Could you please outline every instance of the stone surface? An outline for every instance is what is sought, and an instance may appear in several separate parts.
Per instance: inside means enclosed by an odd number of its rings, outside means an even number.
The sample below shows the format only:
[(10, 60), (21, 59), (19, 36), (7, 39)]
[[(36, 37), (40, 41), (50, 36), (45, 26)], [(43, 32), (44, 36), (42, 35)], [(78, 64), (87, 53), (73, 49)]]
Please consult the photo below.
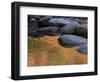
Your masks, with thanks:
[(49, 16), (43, 16), (45, 17), (41, 17), (39, 21), (38, 19), (38, 22), (39, 28), (46, 27), (48, 26), (48, 21), (53, 17)]
[(48, 22), (49, 25), (54, 26), (63, 27), (63, 26), (71, 24), (78, 25), (78, 22), (77, 21), (70, 18), (51, 18)]
[(71, 35), (64, 35), (60, 36), (60, 38), (58, 40), (59, 44), (63, 47), (69, 48), (73, 47), (80, 46), (87, 43), (87, 39), (84, 38), (79, 36)]
[(42, 27), (44, 28), (37, 29), (37, 32), (42, 34), (49, 35), (58, 35), (59, 33), (59, 27)]
[(39, 33), (37, 30), (33, 30), (33, 32), (32, 30), (30, 36), (33, 37), (37, 37), (35, 38), (42, 37), (45, 35), (43, 33)]
[(34, 30), (35, 30), (39, 27), (38, 26), (36, 19), (32, 18), (29, 18), (28, 21), (28, 35), (31, 36)]
[(79, 28), (75, 28), (75, 35), (81, 36), (87, 38), (88, 38), (88, 29), (85, 27), (77, 27)]
[(28, 18), (33, 18), (37, 20), (38, 20), (43, 16), (35, 15), (28, 15)]
[(60, 28), (60, 33), (63, 34), (74, 34), (75, 30), (76, 27), (77, 29), (77, 26), (73, 24), (70, 24), (66, 25), (64, 27)]
[(78, 52), (82, 54), (86, 54), (86, 56), (88, 52), (88, 48), (86, 44), (81, 46), (77, 49)]

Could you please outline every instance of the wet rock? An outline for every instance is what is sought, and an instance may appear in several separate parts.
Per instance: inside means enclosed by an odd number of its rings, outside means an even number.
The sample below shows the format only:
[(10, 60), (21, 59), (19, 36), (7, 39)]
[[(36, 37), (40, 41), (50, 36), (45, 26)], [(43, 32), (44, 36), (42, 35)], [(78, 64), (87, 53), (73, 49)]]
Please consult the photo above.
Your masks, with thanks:
[(68, 18), (51, 18), (48, 22), (49, 25), (54, 26), (63, 27), (63, 26), (71, 24), (78, 25), (78, 22), (72, 19)]
[(33, 18), (37, 20), (38, 20), (42, 17), (41, 16), (37, 15), (28, 15), (28, 18)]
[(44, 35), (44, 34), (37, 31), (38, 30), (35, 30), (31, 31), (31, 35), (30, 33), (29, 36), (37, 38), (39, 37), (43, 37)]
[(75, 25), (79, 25), (80, 21), (80, 19), (79, 18), (75, 18), (71, 17), (73, 18), (66, 18), (67, 21), (70, 21), (70, 23)]
[(28, 18), (28, 27), (34, 27), (32, 26), (37, 27), (38, 23), (37, 25), (37, 20), (34, 18)]
[(48, 23), (49, 26), (53, 26), (62, 27), (66, 25), (66, 20), (63, 18), (51, 18), (48, 22)]
[(81, 19), (80, 21), (80, 18), (72, 18), (72, 20), (77, 21), (75, 22), (80, 23)]
[(80, 46), (87, 43), (87, 39), (84, 38), (79, 36), (71, 35), (62, 35), (58, 40), (59, 44), (63, 47), (68, 48), (79, 46)]
[(73, 24), (70, 24), (66, 25), (64, 27), (60, 28), (61, 35), (62, 34), (74, 34), (75, 30), (76, 27), (77, 29), (77, 26)]
[(38, 27), (38, 25), (36, 19), (32, 18), (29, 18), (28, 21), (28, 35), (31, 35), (35, 29), (36, 30)]
[(48, 21), (53, 17), (49, 16), (43, 16), (45, 17), (41, 17), (39, 21), (38, 19), (39, 28), (45, 27), (48, 26)]
[(88, 29), (85, 27), (77, 27), (79, 28), (75, 28), (75, 35), (81, 36), (87, 38), (88, 36)]
[(31, 36), (35, 33), (35, 31), (38, 27), (37, 21), (34, 17), (33, 15), (29, 15), (28, 18), (28, 35)]
[(59, 27), (44, 27), (36, 30), (38, 31), (36, 32), (47, 35), (52, 35), (50, 36), (54, 35), (58, 35), (59, 33)]
[(87, 56), (88, 48), (86, 44), (81, 46), (77, 49), (78, 52), (82, 54), (86, 54)]

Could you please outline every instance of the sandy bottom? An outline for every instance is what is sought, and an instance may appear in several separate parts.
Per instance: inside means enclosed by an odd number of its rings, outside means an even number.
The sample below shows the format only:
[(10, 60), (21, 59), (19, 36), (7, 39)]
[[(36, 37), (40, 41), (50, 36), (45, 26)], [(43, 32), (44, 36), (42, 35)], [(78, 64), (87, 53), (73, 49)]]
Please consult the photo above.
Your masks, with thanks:
[[(65, 48), (60, 46), (57, 40), (59, 36), (45, 36), (41, 38), (38, 39), (40, 40), (47, 43), (51, 46), (56, 49), (59, 49), (59, 51), (61, 55), (64, 59), (65, 61), (66, 59), (67, 63), (63, 63), (64, 64), (69, 64), (67, 65), (76, 64), (87, 64), (88, 63), (88, 59), (86, 54), (81, 54), (76, 51), (75, 48)], [(46, 51), (40, 51), (38, 50), (36, 51), (32, 50), (35, 52), (29, 52), (28, 55), (28, 66), (42, 66), (53, 65), (57, 65), (53, 63), (53, 60), (52, 63), (49, 63), (50, 60), (49, 59), (50, 56), (48, 55)], [(59, 58), (58, 62), (62, 61), (60, 59)], [(56, 64), (58, 65), (63, 64), (61, 63)]]

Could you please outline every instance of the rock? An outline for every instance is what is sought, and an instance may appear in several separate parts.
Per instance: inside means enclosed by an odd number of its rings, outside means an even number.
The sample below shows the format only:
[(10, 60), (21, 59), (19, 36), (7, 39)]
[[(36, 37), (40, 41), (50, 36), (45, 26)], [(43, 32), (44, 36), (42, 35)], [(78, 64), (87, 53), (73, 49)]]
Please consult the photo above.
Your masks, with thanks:
[(87, 39), (84, 38), (79, 36), (71, 35), (62, 35), (58, 40), (59, 44), (63, 47), (68, 48), (79, 46), (80, 46), (87, 43)]
[(43, 37), (44, 35), (44, 34), (37, 31), (38, 30), (34, 30), (30, 32), (32, 33), (29, 35), (29, 36), (37, 38), (39, 37)]
[(33, 27), (33, 26), (37, 27), (37, 20), (34, 18), (28, 18), (28, 27)]
[(52, 36), (53, 35), (58, 35), (59, 33), (59, 27), (44, 27), (36, 30), (38, 31), (36, 32), (43, 34)]
[(72, 18), (72, 20), (77, 21), (75, 22), (80, 23), (81, 19), (80, 21), (80, 18)]
[(78, 52), (82, 54), (86, 54), (87, 56), (88, 48), (86, 44), (85, 45), (81, 45), (77, 50)]
[(75, 30), (75, 29), (77, 26), (73, 24), (69, 24), (67, 25), (63, 26), (65, 27), (60, 28), (61, 35), (62, 34), (74, 34)]
[(31, 17), (28, 21), (28, 35), (32, 36), (30, 35), (32, 34), (34, 30), (38, 29), (38, 25), (36, 19), (32, 18)]
[(71, 17), (73, 18), (66, 18), (66, 20), (71, 22), (71, 24), (78, 25), (79, 25), (80, 21), (80, 19), (78, 18)]
[(87, 38), (88, 36), (88, 31), (86, 27), (77, 27), (79, 28), (75, 28), (75, 35), (81, 36)]
[(49, 25), (54, 26), (62, 27), (66, 25), (70, 25), (68, 24), (72, 25), (70, 24), (78, 25), (78, 22), (77, 21), (70, 18), (51, 18), (48, 22)]
[(41, 17), (40, 21), (39, 19), (38, 22), (39, 28), (46, 27), (48, 26), (48, 21), (53, 17), (49, 16), (43, 16), (45, 17)]
[(48, 23), (49, 26), (53, 26), (62, 27), (66, 25), (66, 20), (63, 18), (51, 18), (48, 22)]
[(33, 18), (37, 20), (38, 20), (42, 17), (39, 15), (28, 15), (28, 18)]

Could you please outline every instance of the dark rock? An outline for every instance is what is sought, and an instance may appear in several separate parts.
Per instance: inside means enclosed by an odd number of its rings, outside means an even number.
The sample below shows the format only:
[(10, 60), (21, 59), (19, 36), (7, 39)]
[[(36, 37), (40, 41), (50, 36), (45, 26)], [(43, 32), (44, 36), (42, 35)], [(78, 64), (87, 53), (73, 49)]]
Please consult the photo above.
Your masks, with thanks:
[(80, 21), (80, 18), (74, 18), (72, 19), (78, 23), (80, 23), (81, 19)]
[(59, 44), (63, 47), (69, 48), (79, 46), (87, 43), (87, 39), (84, 38), (79, 36), (71, 35), (62, 35), (58, 40)]
[(79, 28), (75, 28), (75, 35), (81, 36), (87, 38), (88, 38), (88, 29), (85, 27), (77, 27)]
[(86, 54), (87, 56), (88, 48), (86, 44), (81, 46), (77, 49), (78, 52), (82, 54)]
[(31, 35), (32, 34), (34, 30), (38, 29), (38, 25), (36, 19), (32, 18), (31, 17), (28, 21), (28, 35)]
[(80, 21), (80, 20), (81, 19), (77, 18), (71, 17), (73, 18), (66, 18), (66, 20), (72, 22), (74, 24), (79, 25)]
[(78, 25), (78, 22), (77, 21), (70, 18), (51, 18), (48, 22), (49, 25), (54, 26), (62, 27), (66, 25), (70, 25), (68, 24), (72, 25), (70, 24)]
[(38, 20), (42, 17), (41, 16), (37, 15), (28, 15), (28, 18), (33, 18), (37, 20)]
[(37, 33), (36, 32), (35, 33), (36, 29), (38, 29), (38, 24), (36, 19), (32, 17), (36, 17), (32, 15), (29, 15), (28, 18), (28, 35), (30, 36), (34, 36), (32, 35)]
[(29, 33), (29, 36), (37, 38), (39, 37), (43, 37), (45, 35), (42, 33), (37, 32), (37, 30), (33, 30), (33, 32), (32, 30), (30, 35)]
[(62, 27), (66, 25), (66, 20), (63, 18), (51, 18), (48, 22), (48, 23), (49, 26), (53, 26)]
[(47, 35), (52, 35), (50, 36), (54, 35), (58, 35), (59, 33), (59, 27), (44, 27), (36, 30), (38, 31), (36, 32)]
[(75, 30), (76, 27), (77, 29), (77, 26), (73, 24), (68, 24), (63, 27), (61, 28), (60, 29), (61, 34), (74, 34)]
[(33, 27), (33, 26), (37, 27), (37, 22), (35, 18), (28, 18), (28, 27)]
[(62, 23), (54, 23), (48, 22), (48, 26), (55, 27), (62, 27), (66, 25)]
[(46, 17), (41, 17), (40, 21), (39, 19), (38, 22), (39, 28), (46, 27), (48, 26), (48, 21), (53, 17), (49, 16), (44, 16)]

